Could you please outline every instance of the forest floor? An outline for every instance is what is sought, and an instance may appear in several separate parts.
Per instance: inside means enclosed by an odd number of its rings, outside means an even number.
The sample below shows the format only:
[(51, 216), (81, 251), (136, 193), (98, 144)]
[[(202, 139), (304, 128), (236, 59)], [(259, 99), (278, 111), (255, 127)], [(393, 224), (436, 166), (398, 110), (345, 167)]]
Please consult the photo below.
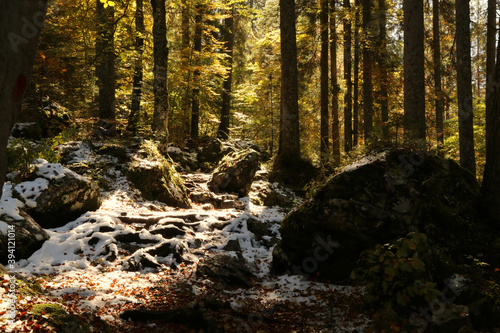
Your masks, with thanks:
[[(107, 186), (101, 189), (102, 204), (99, 210), (86, 213), (76, 220), (60, 228), (48, 230), (50, 238), (41, 249), (26, 260), (19, 261), (17, 272), (27, 279), (29, 285), (40, 285), (41, 293), (19, 292), (16, 306), (17, 316), (14, 322), (2, 320), (0, 327), (4, 332), (45, 332), (64, 331), (50, 313), (33, 313), (35, 304), (59, 304), (68, 313), (78, 319), (80, 326), (94, 332), (207, 332), (156, 319), (146, 322), (131, 321), (119, 318), (122, 311), (140, 308), (147, 310), (166, 310), (188, 308), (194, 303), (200, 304), (210, 299), (229, 306), (214, 308), (207, 307), (204, 311), (210, 312), (220, 330), (226, 332), (369, 332), (370, 321), (363, 311), (360, 292), (352, 286), (340, 286), (309, 280), (297, 275), (273, 275), (270, 271), (273, 247), (266, 247), (248, 230), (247, 221), (251, 219), (264, 222), (279, 240), (279, 224), (285, 215), (284, 208), (253, 205), (248, 197), (239, 199), (244, 203), (244, 209), (211, 209), (195, 203), (192, 209), (175, 209), (158, 202), (145, 200), (140, 194), (117, 169), (110, 167), (101, 175)], [(237, 252), (224, 250), (229, 240), (239, 240), (241, 251), (255, 277), (250, 288), (224, 287), (214, 281), (198, 277), (195, 273), (198, 265), (204, 258), (220, 252), (235, 257)], [(146, 252), (167, 243), (183, 249), (183, 262), (179, 263), (171, 256), (156, 259), (154, 268), (131, 269), (131, 265), (148, 256)], [(140, 223), (145, 219), (176, 221), (186, 223), (185, 234), (166, 240)], [(78, 155), (89, 164), (106, 157), (92, 155), (82, 144)], [(0, 282), (0, 294), (7, 295), (9, 282), (5, 275)], [(126, 235), (139, 235), (131, 245), (117, 240)], [(210, 179), (208, 174), (195, 174), (182, 177), (197, 179)], [(4, 300), (0, 305), (0, 313), (5, 313), (7, 304)], [(114, 246), (116, 258), (110, 259), (109, 255)]]

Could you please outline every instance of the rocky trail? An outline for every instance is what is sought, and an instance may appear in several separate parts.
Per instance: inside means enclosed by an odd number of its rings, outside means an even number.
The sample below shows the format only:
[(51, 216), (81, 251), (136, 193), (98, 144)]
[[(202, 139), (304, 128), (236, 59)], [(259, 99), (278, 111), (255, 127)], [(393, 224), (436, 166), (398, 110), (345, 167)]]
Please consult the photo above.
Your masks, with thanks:
[[(275, 275), (270, 272), (273, 248), (281, 237), (278, 229), (287, 209), (281, 207), (260, 205), (269, 199), (249, 199), (253, 195), (258, 198), (258, 192), (274, 186), (258, 176), (251, 189), (254, 193), (244, 197), (222, 191), (215, 193), (210, 190), (211, 173), (183, 172), (182, 178), (192, 203), (190, 208), (175, 208), (154, 200), (147, 200), (125, 175), (118, 158), (105, 154), (97, 154), (84, 143), (73, 143), (71, 154), (74, 158), (66, 166), (99, 182), (101, 202), (99, 209), (87, 212), (67, 224), (46, 230), (49, 238), (33, 255), (16, 263), (17, 287), (16, 315), (14, 321), (6, 320), (7, 304), (5, 300), (10, 291), (9, 273), (4, 275), (0, 290), (3, 295), (0, 310), (3, 316), (0, 326), (6, 332), (313, 332), (366, 332), (370, 322), (362, 311), (360, 294), (354, 287), (334, 285), (318, 281), (310, 281), (299, 275)], [(99, 166), (98, 172), (84, 165)]]

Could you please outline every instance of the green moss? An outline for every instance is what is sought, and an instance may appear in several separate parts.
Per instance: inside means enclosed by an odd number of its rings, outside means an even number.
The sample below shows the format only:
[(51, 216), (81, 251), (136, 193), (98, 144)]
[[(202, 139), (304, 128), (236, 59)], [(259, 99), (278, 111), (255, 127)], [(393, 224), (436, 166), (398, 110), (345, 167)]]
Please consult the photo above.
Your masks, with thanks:
[(57, 304), (35, 304), (31, 311), (34, 315), (39, 317), (44, 316), (48, 316), (52, 324), (57, 327), (61, 328), (67, 323), (70, 316), (62, 307), (61, 305)]
[(27, 280), (16, 280), (17, 282), (17, 286), (16, 290), (22, 295), (25, 296), (29, 296), (42, 295), (43, 293), (43, 289), (38, 282), (39, 281), (33, 280), (29, 280), (25, 279)]

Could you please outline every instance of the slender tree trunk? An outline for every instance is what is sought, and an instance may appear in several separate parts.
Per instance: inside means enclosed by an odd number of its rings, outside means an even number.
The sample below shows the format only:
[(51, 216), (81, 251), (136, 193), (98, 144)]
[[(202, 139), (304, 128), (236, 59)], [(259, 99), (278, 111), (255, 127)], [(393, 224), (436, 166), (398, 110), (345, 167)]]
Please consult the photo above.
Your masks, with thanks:
[(379, 0), (379, 39), (380, 43), (379, 54), (380, 78), (380, 98), (379, 102), (381, 110), (382, 130), (383, 142), (389, 142), (389, 106), (388, 89), (389, 79), (388, 75), (387, 46), (387, 8), (386, 0)]
[(365, 142), (369, 142), (372, 133), (373, 125), (373, 93), (372, 70), (373, 66), (372, 57), (372, 53), (370, 44), (372, 41), (372, 34), (370, 25), (372, 24), (371, 5), (371, 0), (363, 0), (363, 28), (365, 34), (363, 48), (363, 96), (364, 128), (364, 132)]
[(457, 82), (459, 125), (460, 165), (475, 175), (474, 133), (473, 126), (472, 91), (471, 57), (470, 24), (470, 15), (469, 0), (456, 0), (456, 21), (457, 61)]
[(320, 20), (321, 32), (321, 58), (320, 62), (321, 82), (321, 140), (320, 147), (321, 159), (324, 163), (328, 160), (329, 154), (329, 79), (328, 65), (329, 59), (329, 44), (328, 25), (329, 21), (328, 12), (328, 0), (320, 0), (321, 4)]
[(227, 59), (227, 75), (224, 79), (223, 83), (222, 98), (221, 117), (218, 132), (218, 137), (226, 141), (229, 137), (230, 127), (231, 99), (232, 89), (233, 55), (234, 43), (234, 9), (230, 16), (225, 19), (222, 31), (223, 39), (225, 44)]
[(330, 33), (331, 39), (330, 48), (331, 60), (330, 69), (331, 73), (330, 74), (332, 94), (332, 143), (333, 165), (336, 166), (340, 166), (340, 149), (339, 118), (339, 101), (338, 103), (340, 89), (338, 83), (337, 60), (337, 41), (338, 39), (336, 29), (336, 0), (330, 0)]
[(115, 115), (115, 103), (116, 105), (115, 90), (116, 81), (115, 68), (114, 39), (114, 7), (109, 5), (106, 9), (100, 0), (96, 0), (97, 11), (98, 27), (96, 46), (97, 63), (96, 67), (97, 83), (99, 90), (98, 104), (99, 108), (99, 124), (96, 133), (100, 136), (105, 136), (112, 135), (116, 132)]
[[(351, 22), (350, 18), (344, 18), (343, 22), (344, 30), (344, 77), (346, 84), (346, 91), (344, 97), (344, 127), (345, 141), (344, 146), (345, 152), (350, 152), (353, 146), (352, 143), (352, 80), (351, 71), (352, 67), (351, 50), (351, 44), (352, 40), (351, 35), (352, 31)], [(351, 10), (350, 0), (344, 0), (344, 6), (347, 11)]]
[(200, 115), (199, 100), (199, 96), (200, 88), (199, 90), (200, 80), (200, 69), (201, 63), (200, 59), (202, 48), (202, 26), (203, 10), (201, 5), (197, 3), (196, 8), (195, 23), (194, 46), (194, 55), (196, 66), (194, 73), (194, 85), (192, 93), (191, 125), (191, 138), (196, 141), (199, 137), (199, 123)]
[[(497, 47), (497, 61), (493, 71), (490, 76), (490, 89), (487, 94), (488, 104), (488, 109), (486, 110), (487, 118), (486, 147), (486, 160), (481, 191), (483, 207), (487, 211), (494, 222), (497, 228), (500, 227), (500, 144), (498, 144), (500, 141), (500, 63), (498, 59), (500, 59), (500, 39)], [(494, 20), (496, 21), (496, 12)]]
[(359, 77), (360, 55), (360, 47), (359, 32), (360, 28), (359, 5), (360, 5), (359, 0), (355, 0), (355, 5), (356, 9), (354, 19), (355, 28), (354, 33), (354, 66), (353, 75), (354, 79), (353, 88), (353, 146), (357, 146), (359, 138), (359, 104), (360, 106), (359, 97)]
[(424, 54), (424, 31), (423, 0), (403, 0), (404, 18), (404, 123), (405, 139), (411, 144), (417, 144), (420, 148), (425, 149), (426, 132), (425, 115), (425, 77)]
[[(486, 94), (485, 98), (486, 102), (486, 135), (487, 139), (490, 131), (491, 131), (490, 126), (493, 122), (492, 115), (492, 104), (493, 100), (490, 95), (496, 90), (493, 86), (494, 78), (495, 62), (496, 48), (495, 44), (496, 40), (497, 17), (496, 12), (496, 0), (488, 0), (487, 19), (487, 35), (486, 58)], [(488, 152), (488, 140), (486, 149)]]
[(280, 12), (281, 66), (281, 109), (280, 113), (281, 117), (279, 145), (279, 149), (277, 159), (282, 166), (292, 166), (293, 162), (300, 160), (300, 144), (299, 121), (298, 92), (297, 46), (296, 44), (295, 9), (295, 0), (280, 0)]
[(145, 31), (143, 7), (143, 0), (136, 0), (136, 9), (135, 16), (136, 34), (137, 34), (135, 47), (137, 59), (135, 60), (134, 69), (133, 84), (132, 95), (131, 110), (128, 122), (128, 130), (135, 134), (137, 130), (138, 122), (140, 118), (140, 105), (142, 96), (143, 68), (142, 61), (144, 49), (144, 37)]
[(153, 85), (154, 97), (154, 108), (152, 129), (161, 136), (168, 137), (168, 96), (167, 79), (168, 57), (168, 51), (166, 33), (166, 13), (165, 0), (151, 0), (151, 3), (153, 11), (153, 41), (154, 45), (153, 49), (154, 65), (153, 73), (154, 77)]
[(439, 0), (433, 0), (433, 50), (434, 72), (435, 96), (436, 122), (436, 128), (437, 140), (438, 146), (444, 146), (444, 107), (442, 87), (441, 78), (441, 61), (440, 38), (439, 8)]
[(0, 110), (0, 198), (8, 167), (7, 160), (7, 146), (12, 126), (16, 121), (21, 110), (23, 96), (28, 85), (31, 75), (40, 33), (44, 23), (47, 4), (47, 1), (15, 0), (17, 1), (0, 0), (0, 102), (2, 106)]
[(189, 68), (190, 62), (190, 55), (191, 51), (190, 46), (190, 6), (187, 2), (187, 0), (181, 0), (181, 18), (182, 24), (181, 29), (181, 42), (182, 46), (181, 57), (181, 66), (184, 76), (184, 83), (185, 87), (184, 94), (182, 101), (183, 121), (182, 132), (183, 138), (190, 129), (189, 115), (189, 111), (191, 99), (191, 69)]

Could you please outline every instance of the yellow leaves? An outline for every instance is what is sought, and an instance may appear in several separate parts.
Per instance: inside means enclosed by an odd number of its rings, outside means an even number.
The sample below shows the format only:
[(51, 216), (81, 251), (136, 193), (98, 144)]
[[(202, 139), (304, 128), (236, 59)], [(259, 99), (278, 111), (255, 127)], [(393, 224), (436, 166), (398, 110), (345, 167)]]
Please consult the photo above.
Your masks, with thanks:
[(114, 1), (104, 0), (100, 0), (101, 4), (102, 2), (105, 9), (106, 8), (109, 6), (109, 7), (113, 7), (115, 6), (115, 2)]

